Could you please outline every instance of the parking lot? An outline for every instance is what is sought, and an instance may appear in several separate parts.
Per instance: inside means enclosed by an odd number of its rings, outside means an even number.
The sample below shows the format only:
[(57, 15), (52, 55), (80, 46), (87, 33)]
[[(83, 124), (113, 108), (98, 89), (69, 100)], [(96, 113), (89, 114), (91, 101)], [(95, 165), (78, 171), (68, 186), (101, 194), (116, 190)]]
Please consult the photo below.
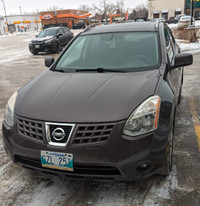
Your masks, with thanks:
[[(199, 81), (200, 75), (200, 53), (194, 53), (194, 63), (192, 66), (185, 68), (182, 102), (178, 109), (176, 117), (175, 136), (174, 167), (170, 175), (166, 178), (155, 175), (143, 180), (132, 182), (103, 182), (81, 181), (69, 180), (62, 177), (43, 174), (27, 170), (16, 165), (10, 161), (3, 148), (1, 128), (0, 129), (0, 205), (21, 205), (33, 205), (37, 206), (44, 205), (71, 205), (134, 205), (159, 205), (187, 205), (200, 205), (200, 109), (200, 85)], [(19, 34), (4, 36), (0, 36), (0, 123), (2, 123), (4, 109), (9, 98), (13, 92), (17, 90), (27, 82), (46, 69), (44, 65), (44, 58), (53, 54), (46, 54), (32, 55), (28, 49), (28, 43), (37, 33), (29, 33), (27, 34)], [(57, 53), (52, 55), (56, 57)]]

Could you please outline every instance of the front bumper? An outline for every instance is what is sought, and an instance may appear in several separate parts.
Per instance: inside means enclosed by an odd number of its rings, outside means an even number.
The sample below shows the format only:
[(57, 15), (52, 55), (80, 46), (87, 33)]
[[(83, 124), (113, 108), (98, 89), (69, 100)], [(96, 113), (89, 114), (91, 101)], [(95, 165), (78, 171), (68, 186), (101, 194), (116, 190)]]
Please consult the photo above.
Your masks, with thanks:
[[(24, 167), (45, 172), (59, 174), (78, 179), (85, 178), (100, 180), (130, 181), (148, 176), (157, 171), (162, 165), (166, 154), (166, 150), (168, 143), (168, 135), (163, 134), (161, 137), (157, 131), (144, 135), (135, 138), (122, 135), (122, 132), (125, 121), (117, 122), (108, 140), (103, 143), (76, 145), (69, 144), (65, 147), (49, 146), (44, 135), (44, 141), (40, 142), (26, 138), (20, 135), (18, 131), (16, 116), (15, 119), (15, 123), (13, 128), (9, 128), (9, 127), (4, 120), (2, 130), (3, 134), (4, 146), (7, 152), (13, 161), (14, 162)], [(41, 150), (53, 151), (57, 152), (72, 153), (74, 157), (74, 172), (51, 169), (42, 167), (40, 161), (40, 154)], [(141, 165), (147, 165), (147, 168), (142, 168)]]
[(49, 43), (45, 44), (47, 43), (44, 43), (40, 44), (29, 44), (29, 51), (31, 52), (35, 52), (33, 51), (38, 52), (49, 52), (54, 50), (54, 44), (53, 43)]

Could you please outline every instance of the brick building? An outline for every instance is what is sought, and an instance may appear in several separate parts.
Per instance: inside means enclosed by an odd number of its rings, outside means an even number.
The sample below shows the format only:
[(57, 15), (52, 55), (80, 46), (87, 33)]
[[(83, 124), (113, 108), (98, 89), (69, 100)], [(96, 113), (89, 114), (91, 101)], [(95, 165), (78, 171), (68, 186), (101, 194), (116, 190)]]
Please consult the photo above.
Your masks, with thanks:
[(40, 15), (41, 13), (40, 20), (41, 18), (43, 28), (50, 27), (48, 26), (61, 25), (66, 26), (70, 28), (75, 24), (80, 23), (78, 22), (83, 22), (87, 23), (88, 21), (88, 17), (92, 14), (87, 12), (89, 11), (79, 10), (59, 10), (57, 11), (49, 11), (41, 12)]

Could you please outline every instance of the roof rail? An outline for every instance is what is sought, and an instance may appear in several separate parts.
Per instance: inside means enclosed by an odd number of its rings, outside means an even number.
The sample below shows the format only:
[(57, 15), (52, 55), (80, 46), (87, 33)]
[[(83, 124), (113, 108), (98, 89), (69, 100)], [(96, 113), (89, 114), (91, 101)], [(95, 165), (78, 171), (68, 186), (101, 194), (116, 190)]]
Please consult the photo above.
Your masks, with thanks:
[(98, 23), (94, 23), (88, 26), (84, 29), (83, 33), (90, 30), (92, 28), (98, 25), (101, 25)]
[(155, 25), (156, 29), (158, 29), (160, 21), (160, 19), (157, 19), (156, 22), (156, 27)]

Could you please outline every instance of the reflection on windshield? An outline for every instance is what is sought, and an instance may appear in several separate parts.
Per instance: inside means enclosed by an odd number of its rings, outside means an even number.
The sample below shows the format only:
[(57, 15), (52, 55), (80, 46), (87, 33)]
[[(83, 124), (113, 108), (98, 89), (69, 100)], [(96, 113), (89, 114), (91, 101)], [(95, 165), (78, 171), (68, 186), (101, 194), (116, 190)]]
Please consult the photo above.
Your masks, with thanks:
[(52, 30), (44, 30), (40, 32), (37, 36), (41, 38), (41, 37), (54, 36), (56, 35), (56, 30), (50, 29)]
[(127, 32), (125, 33), (108, 33), (91, 35), (83, 36), (79, 36), (69, 48), (61, 58), (57, 65), (56, 69), (68, 70), (72, 69), (74, 70), (97, 69), (97, 68), (126, 70), (129, 71), (133, 71), (137, 69), (144, 70), (155, 69), (159, 62), (158, 41), (156, 32)]

